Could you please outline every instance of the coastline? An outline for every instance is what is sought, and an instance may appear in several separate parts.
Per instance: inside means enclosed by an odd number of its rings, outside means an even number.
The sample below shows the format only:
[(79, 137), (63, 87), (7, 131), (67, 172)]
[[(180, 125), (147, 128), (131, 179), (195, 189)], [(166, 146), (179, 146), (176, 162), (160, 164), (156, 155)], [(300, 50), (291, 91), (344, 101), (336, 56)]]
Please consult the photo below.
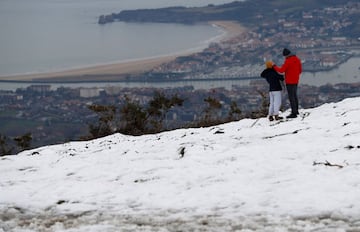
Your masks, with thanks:
[(242, 33), (243, 33), (247, 30), (243, 25), (238, 22), (234, 21), (210, 21), (209, 23), (217, 27), (218, 27), (222, 28), (225, 32), (225, 35), (219, 40), (220, 42), (225, 41), (231, 39), (236, 36), (237, 36)]
[[(0, 76), (0, 81), (50, 81), (60, 81), (62, 80), (83, 82), (90, 81), (113, 81), (121, 76), (125, 76), (129, 74), (137, 74), (148, 71), (159, 65), (169, 62), (180, 56), (189, 55), (203, 50), (203, 48), (195, 48), (173, 54), (160, 56), (121, 62), (110, 64), (96, 65), (87, 67), (71, 69), (62, 71), (49, 72), (43, 73), (25, 74), (6, 76)], [(208, 24), (224, 29), (224, 33), (217, 38), (216, 41), (224, 41), (244, 32), (247, 29), (235, 21), (212, 21)]]

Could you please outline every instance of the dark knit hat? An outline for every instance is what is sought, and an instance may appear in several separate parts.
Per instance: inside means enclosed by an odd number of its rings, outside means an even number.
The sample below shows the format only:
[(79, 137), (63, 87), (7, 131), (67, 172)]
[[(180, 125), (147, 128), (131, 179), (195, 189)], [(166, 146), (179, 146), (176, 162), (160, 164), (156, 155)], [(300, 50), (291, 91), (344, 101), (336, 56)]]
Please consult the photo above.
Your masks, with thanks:
[(285, 56), (288, 56), (291, 52), (289, 49), (285, 48), (284, 48), (282, 53), (284, 57)]

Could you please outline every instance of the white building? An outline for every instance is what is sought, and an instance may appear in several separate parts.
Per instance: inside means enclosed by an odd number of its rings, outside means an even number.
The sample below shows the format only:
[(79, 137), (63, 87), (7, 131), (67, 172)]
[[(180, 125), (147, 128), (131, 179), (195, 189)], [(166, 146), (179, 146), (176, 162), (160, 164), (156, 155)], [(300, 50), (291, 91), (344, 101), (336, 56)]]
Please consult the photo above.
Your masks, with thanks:
[(97, 97), (101, 94), (100, 93), (104, 91), (103, 89), (99, 88), (80, 88), (80, 97), (87, 98)]

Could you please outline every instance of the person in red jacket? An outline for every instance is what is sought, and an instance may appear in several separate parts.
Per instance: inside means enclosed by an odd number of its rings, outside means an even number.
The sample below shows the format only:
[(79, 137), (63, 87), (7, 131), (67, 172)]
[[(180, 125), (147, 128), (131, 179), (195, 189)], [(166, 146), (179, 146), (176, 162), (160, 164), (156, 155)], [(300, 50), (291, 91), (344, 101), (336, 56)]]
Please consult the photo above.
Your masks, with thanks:
[(283, 65), (281, 67), (274, 65), (273, 64), (273, 69), (279, 73), (284, 73), (285, 77), (285, 82), (289, 100), (291, 108), (291, 113), (286, 117), (289, 118), (296, 118), (299, 113), (298, 108), (298, 104), (297, 89), (302, 71), (302, 67), (301, 60), (294, 54), (292, 54), (290, 50), (286, 48), (284, 48), (282, 53), (285, 58)]

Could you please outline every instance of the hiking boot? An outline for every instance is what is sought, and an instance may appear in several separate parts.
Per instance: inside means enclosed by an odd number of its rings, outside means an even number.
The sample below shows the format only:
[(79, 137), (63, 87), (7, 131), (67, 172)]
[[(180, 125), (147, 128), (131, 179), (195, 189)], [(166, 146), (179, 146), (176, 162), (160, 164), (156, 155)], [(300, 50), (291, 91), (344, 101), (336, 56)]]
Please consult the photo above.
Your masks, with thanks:
[(295, 114), (291, 114), (286, 117), (287, 118), (296, 118), (298, 116)]
[(270, 116), (268, 117), (269, 121), (273, 121), (274, 120), (273, 116)]
[(284, 118), (282, 117), (277, 115), (273, 116), (275, 117), (275, 120), (282, 120)]

